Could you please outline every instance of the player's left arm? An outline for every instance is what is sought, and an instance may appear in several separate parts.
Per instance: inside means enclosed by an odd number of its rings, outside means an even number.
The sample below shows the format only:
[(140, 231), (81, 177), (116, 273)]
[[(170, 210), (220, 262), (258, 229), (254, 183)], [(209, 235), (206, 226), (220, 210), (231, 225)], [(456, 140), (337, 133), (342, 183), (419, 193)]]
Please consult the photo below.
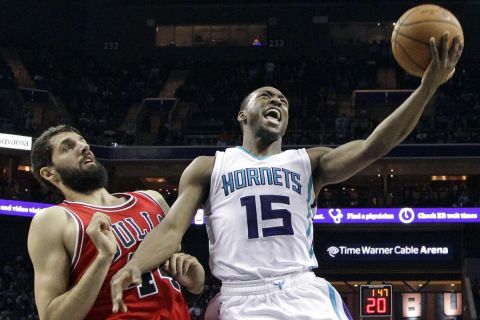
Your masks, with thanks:
[[(166, 216), (170, 209), (170, 207), (169, 205), (163, 196), (158, 192), (154, 190), (145, 190), (142, 192), (144, 192), (151, 196), (157, 203), (161, 208)], [(182, 245), (180, 242), (179, 248), (178, 246), (177, 252), (180, 252), (182, 249)]]
[(432, 55), (432, 61), (423, 76), (420, 86), (390, 115), (379, 124), (367, 139), (349, 142), (334, 149), (318, 147), (307, 150), (312, 165), (312, 169), (315, 179), (317, 193), (320, 186), (344, 181), (386, 154), (408, 136), (417, 124), (425, 107), (439, 86), (447, 81), (453, 74), (456, 64), (460, 58), (463, 47), (459, 37), (455, 37), (451, 50), (448, 49), (448, 32), (442, 36), (439, 50), (435, 45), (435, 40), (431, 39), (430, 44)]
[[(180, 243), (177, 253), (175, 253), (166, 261), (162, 267), (163, 269), (173, 275), (182, 287), (186, 289), (191, 295), (187, 294), (185, 295), (187, 300), (195, 300), (203, 291), (205, 279), (205, 272), (203, 267), (195, 257), (185, 253), (180, 252), (182, 248)], [(164, 212), (166, 215), (170, 208), (167, 202), (159, 192), (152, 190), (145, 190), (145, 192), (155, 199)]]

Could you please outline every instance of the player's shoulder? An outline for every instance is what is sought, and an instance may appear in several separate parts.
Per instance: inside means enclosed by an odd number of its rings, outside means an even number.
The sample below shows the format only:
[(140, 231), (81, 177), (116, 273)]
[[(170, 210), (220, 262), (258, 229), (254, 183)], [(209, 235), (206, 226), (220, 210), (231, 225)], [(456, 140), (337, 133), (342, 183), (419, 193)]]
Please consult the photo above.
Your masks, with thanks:
[(65, 209), (59, 206), (53, 206), (43, 209), (35, 214), (32, 220), (31, 225), (32, 227), (36, 227), (40, 229), (46, 228), (45, 231), (51, 230), (51, 226), (60, 226), (68, 222), (68, 217), (65, 211)]
[(161, 207), (164, 212), (168, 211), (169, 207), (168, 203), (166, 201), (162, 195), (157, 191), (153, 190), (137, 190), (136, 193), (139, 193), (144, 194), (151, 198), (151, 200), (155, 201)]
[(147, 196), (147, 198), (156, 202), (160, 204), (161, 204), (166, 201), (165, 200), (161, 194), (160, 192), (154, 190), (148, 189), (144, 190), (138, 190), (134, 191), (134, 194), (140, 194), (144, 196), (144, 197)]
[(215, 156), (200, 156), (195, 158), (185, 170), (182, 175), (182, 178), (186, 181), (196, 183), (200, 182), (201, 183), (205, 183), (209, 182), (213, 171), (215, 160)]
[(157, 191), (149, 189), (145, 190), (137, 190), (134, 192), (139, 193), (145, 194), (156, 200), (161, 199), (163, 199), (163, 196)]
[(212, 172), (215, 160), (215, 156), (199, 156), (193, 160), (189, 167), (190, 168), (196, 172), (200, 173), (211, 172)]
[(212, 166), (215, 159), (215, 156), (198, 156), (193, 160), (192, 165), (194, 162), (198, 165), (207, 165), (212, 164)]
[(306, 149), (306, 151), (308, 155), (311, 160), (319, 159), (332, 150), (332, 148), (326, 147), (314, 147)]

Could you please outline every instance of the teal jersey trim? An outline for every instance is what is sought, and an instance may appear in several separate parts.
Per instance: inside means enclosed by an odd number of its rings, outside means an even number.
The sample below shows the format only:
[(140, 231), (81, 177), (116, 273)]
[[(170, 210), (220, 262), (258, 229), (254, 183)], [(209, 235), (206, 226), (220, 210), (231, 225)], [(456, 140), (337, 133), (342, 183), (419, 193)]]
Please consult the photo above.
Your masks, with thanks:
[(338, 311), (336, 299), (335, 290), (331, 284), (329, 283), (328, 282), (329, 295), (330, 301), (335, 312), (339, 320), (340, 319), (341, 319), (340, 315)]
[[(306, 235), (308, 239), (309, 238), (312, 232), (313, 228), (313, 224), (312, 219), (313, 215), (312, 210), (310, 203), (312, 199), (313, 182), (313, 178), (311, 174), (308, 182), (307, 195), (308, 193), (307, 200), (307, 212), (308, 226), (306, 231)], [(310, 258), (314, 257), (313, 240), (311, 244), (310, 243), (309, 254)]]
[(272, 156), (273, 155), (271, 155), (260, 157), (254, 154), (253, 153), (242, 146), (238, 146), (235, 148), (238, 148), (246, 153), (252, 157), (258, 160), (263, 160), (268, 158)]

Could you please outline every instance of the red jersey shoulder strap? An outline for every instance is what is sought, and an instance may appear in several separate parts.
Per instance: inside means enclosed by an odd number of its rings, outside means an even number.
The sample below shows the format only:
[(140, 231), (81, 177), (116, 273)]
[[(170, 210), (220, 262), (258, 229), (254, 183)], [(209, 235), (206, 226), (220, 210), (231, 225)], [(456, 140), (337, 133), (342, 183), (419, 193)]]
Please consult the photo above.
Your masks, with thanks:
[(75, 241), (75, 245), (72, 258), (71, 259), (71, 271), (75, 268), (80, 258), (83, 242), (85, 234), (85, 229), (84, 224), (82, 220), (76, 213), (65, 206), (61, 204), (57, 205), (60, 207), (71, 217), (75, 224), (76, 232)]
[(164, 210), (160, 205), (158, 201), (152, 196), (148, 193), (144, 191), (139, 190), (131, 193), (132, 194), (135, 196), (139, 196), (143, 199), (145, 199), (150, 202), (154, 204), (156, 207), (160, 209), (163, 214), (164, 217), (166, 213)]

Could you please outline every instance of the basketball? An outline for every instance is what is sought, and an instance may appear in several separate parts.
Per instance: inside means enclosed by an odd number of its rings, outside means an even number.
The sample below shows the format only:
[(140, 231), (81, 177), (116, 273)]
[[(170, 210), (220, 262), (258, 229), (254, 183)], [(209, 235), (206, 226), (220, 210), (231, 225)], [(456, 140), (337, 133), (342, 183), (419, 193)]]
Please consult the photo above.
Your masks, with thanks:
[(440, 43), (441, 37), (446, 31), (449, 31), (448, 47), (450, 48), (454, 39), (459, 34), (461, 38), (461, 42), (463, 42), (463, 30), (457, 18), (449, 11), (439, 6), (428, 4), (414, 7), (404, 13), (396, 23), (391, 37), (392, 51), (395, 58), (399, 65), (406, 71), (414, 76), (421, 77), (431, 61), (431, 51), (429, 41), (430, 37), (434, 37), (438, 48)]

